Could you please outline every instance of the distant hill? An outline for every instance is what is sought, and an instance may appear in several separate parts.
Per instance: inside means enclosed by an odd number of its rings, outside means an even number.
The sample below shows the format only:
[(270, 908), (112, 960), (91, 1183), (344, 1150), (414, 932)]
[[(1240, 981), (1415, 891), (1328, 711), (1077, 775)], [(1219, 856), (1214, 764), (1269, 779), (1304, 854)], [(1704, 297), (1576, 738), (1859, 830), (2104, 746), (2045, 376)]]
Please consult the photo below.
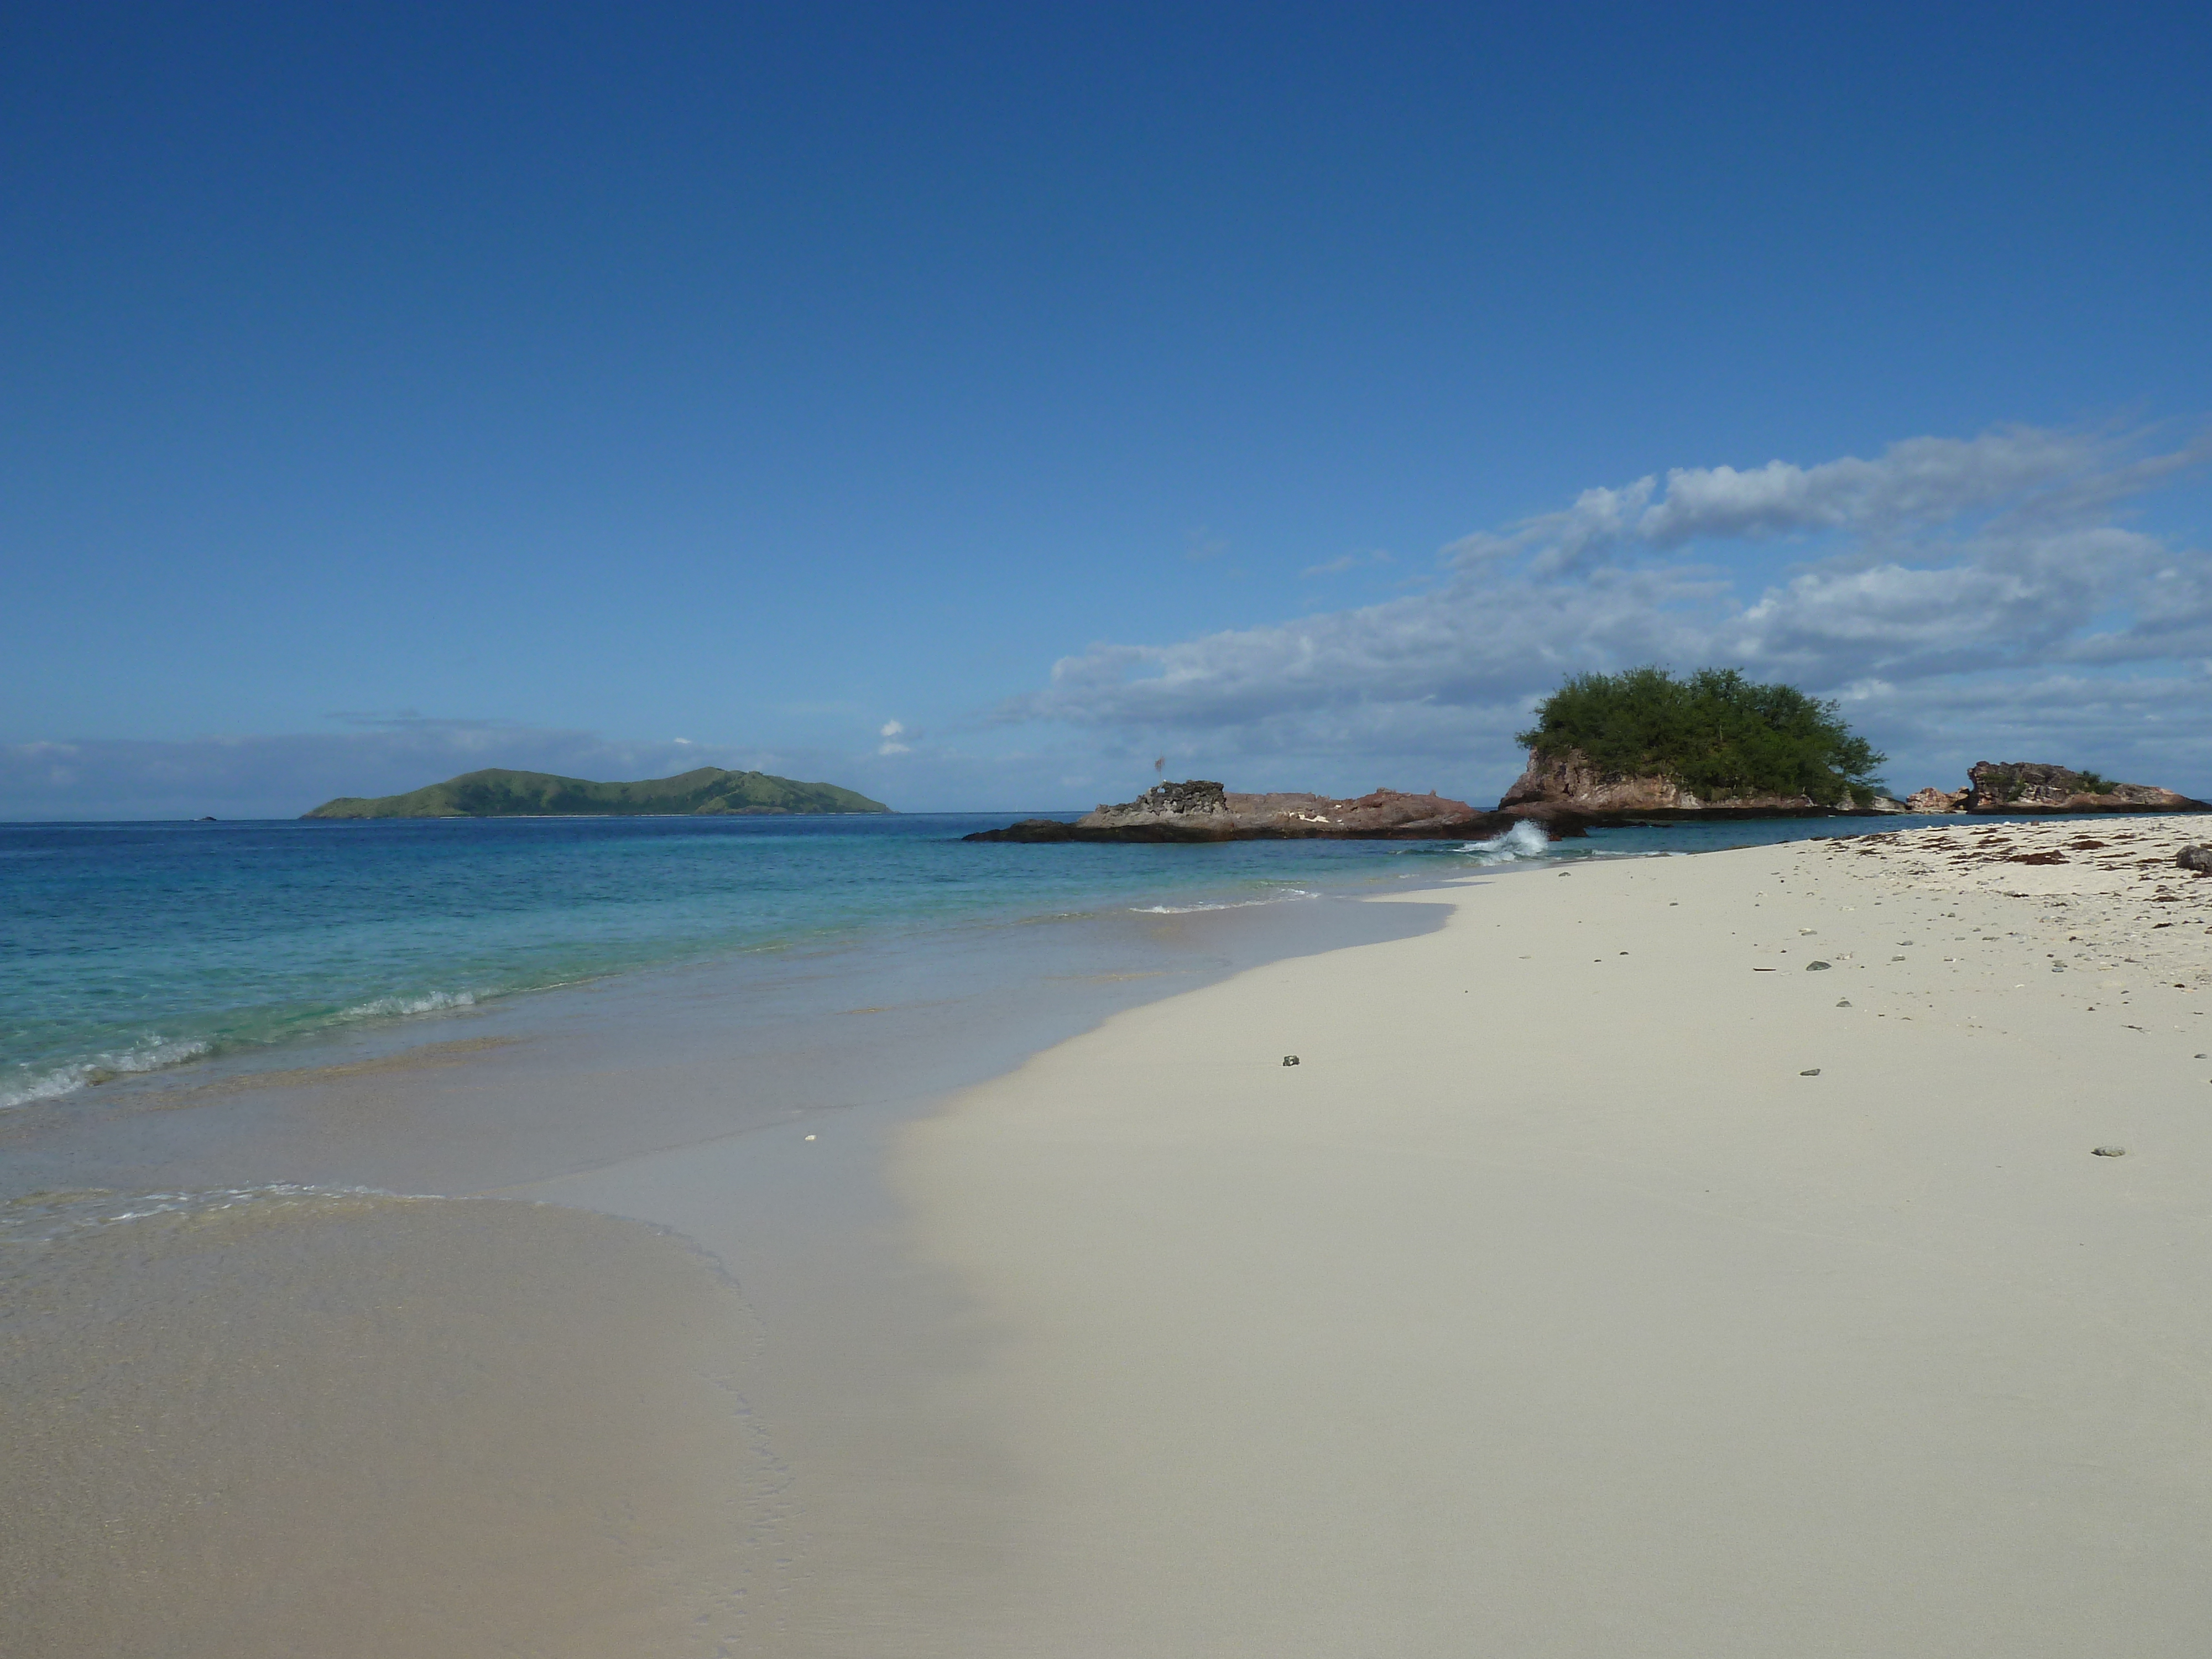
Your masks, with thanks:
[(497, 769), (474, 771), (405, 793), (374, 799), (337, 798), (301, 816), (320, 819), (480, 817), (532, 816), (761, 815), (883, 813), (892, 809), (855, 792), (827, 783), (796, 781), (758, 772), (702, 768), (674, 777), (630, 782), (599, 782), (549, 774)]

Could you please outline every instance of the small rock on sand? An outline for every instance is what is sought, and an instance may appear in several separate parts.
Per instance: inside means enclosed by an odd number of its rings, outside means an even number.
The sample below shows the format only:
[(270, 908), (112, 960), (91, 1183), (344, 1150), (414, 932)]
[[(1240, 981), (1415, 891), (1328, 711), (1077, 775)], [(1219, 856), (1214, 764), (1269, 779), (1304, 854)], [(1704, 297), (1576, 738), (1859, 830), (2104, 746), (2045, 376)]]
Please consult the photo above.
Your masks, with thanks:
[(2126, 1155), (2126, 1148), (2115, 1146), (2101, 1146), (2093, 1149), (2093, 1155), (2104, 1158), (2118, 1158)]

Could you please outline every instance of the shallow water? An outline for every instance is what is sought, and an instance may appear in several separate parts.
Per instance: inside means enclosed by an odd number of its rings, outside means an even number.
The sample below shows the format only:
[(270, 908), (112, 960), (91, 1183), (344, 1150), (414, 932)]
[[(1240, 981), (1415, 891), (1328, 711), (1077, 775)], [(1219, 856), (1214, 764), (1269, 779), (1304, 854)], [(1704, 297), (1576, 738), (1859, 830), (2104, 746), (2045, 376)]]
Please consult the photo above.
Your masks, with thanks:
[(1787, 820), (1613, 831), (1547, 847), (1527, 830), (1480, 843), (1249, 842), (1210, 846), (966, 845), (963, 834), (1010, 821), (1002, 814), (788, 818), (650, 818), (0, 825), (0, 1109), (64, 1097), (115, 1079), (404, 1021), (614, 975), (746, 955), (784, 956), (1065, 915), (1262, 904), (1433, 879), (1499, 862), (1696, 850), (1907, 825), (1918, 818)]

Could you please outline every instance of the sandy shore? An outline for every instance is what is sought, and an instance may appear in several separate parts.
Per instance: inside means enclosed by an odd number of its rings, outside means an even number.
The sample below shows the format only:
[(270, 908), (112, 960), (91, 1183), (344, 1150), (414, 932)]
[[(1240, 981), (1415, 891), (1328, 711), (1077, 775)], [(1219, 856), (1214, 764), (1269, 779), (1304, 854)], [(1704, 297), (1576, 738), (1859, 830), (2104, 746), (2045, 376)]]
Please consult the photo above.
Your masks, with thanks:
[(2170, 865), (2203, 819), (1954, 828), (1468, 881), (1439, 933), (1273, 964), (1115, 1018), (904, 1132), (896, 1167), (927, 1255), (968, 1289), (990, 1343), (978, 1389), (1005, 1438), (1008, 1599), (969, 1634), (968, 1651), (1056, 1656), (1539, 1656), (2196, 1655), (2212, 1621), (2202, 1541), (2212, 1534), (2212, 892)]
[[(2197, 1557), (2211, 1517), (2212, 891), (2171, 864), (2203, 818), (1954, 827), (1885, 837), (1498, 873), (1359, 906), (1146, 917), (1164, 974), (952, 998), (921, 963), (904, 996), (800, 1021), (733, 1005), (718, 979), (606, 990), (416, 1051), (141, 1094), (8, 1129), (12, 1176), (111, 1191), (0, 1205), (1, 1649), (37, 1653), (757, 1655), (765, 1659), (1492, 1656), (2195, 1655), (2212, 1613)], [(1104, 1021), (976, 1087), (1027, 1041)]]
[(747, 1607), (769, 1590), (784, 1477), (730, 1385), (757, 1337), (718, 1267), (678, 1241), (629, 1221), (558, 1206), (473, 1200), (277, 1191), (131, 1200), (90, 1194), (7, 1206), (0, 1235), (0, 1652), (62, 1659), (137, 1653), (246, 1659), (445, 1659), (453, 1655), (716, 1656), (744, 1643)]

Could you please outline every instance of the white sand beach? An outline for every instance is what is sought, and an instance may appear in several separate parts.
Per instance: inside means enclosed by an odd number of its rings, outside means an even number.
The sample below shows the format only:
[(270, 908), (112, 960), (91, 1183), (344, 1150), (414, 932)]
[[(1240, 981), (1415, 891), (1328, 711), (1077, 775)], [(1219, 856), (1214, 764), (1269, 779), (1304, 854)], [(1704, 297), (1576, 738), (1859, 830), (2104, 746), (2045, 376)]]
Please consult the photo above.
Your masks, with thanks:
[(2002, 1656), (2200, 1654), (2212, 1613), (2202, 1558), (2212, 1505), (2212, 945), (2204, 888), (2170, 862), (2202, 819), (1943, 827), (1885, 838), (1613, 862), (1462, 883), (1441, 933), (1273, 964), (1112, 1018), (908, 1130), (898, 1166), (927, 1252), (973, 1291), (989, 1343), (983, 1389), (1009, 1443), (1012, 1597), (971, 1650), (1059, 1656)]

